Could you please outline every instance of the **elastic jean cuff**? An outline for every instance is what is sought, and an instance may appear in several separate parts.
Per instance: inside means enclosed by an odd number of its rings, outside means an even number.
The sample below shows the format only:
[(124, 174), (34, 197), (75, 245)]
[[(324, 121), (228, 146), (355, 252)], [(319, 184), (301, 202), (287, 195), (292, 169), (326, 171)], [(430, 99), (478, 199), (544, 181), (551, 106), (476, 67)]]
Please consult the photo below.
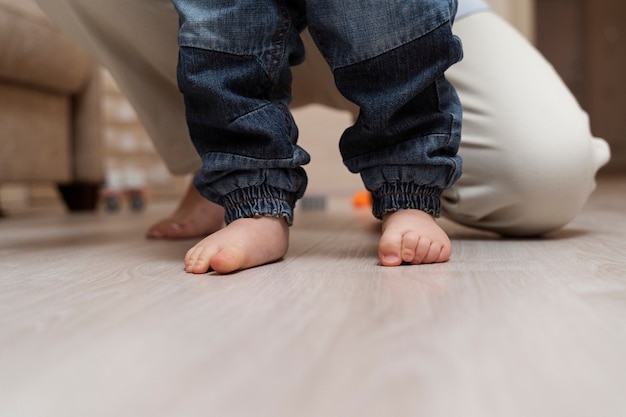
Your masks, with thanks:
[(280, 189), (265, 185), (261, 185), (236, 190), (226, 195), (221, 198), (221, 204), (225, 210), (225, 223), (228, 224), (240, 218), (269, 217), (284, 218), (290, 226), (293, 224), (293, 210), (296, 200), (296, 195)]
[(438, 218), (441, 213), (441, 195), (443, 190), (437, 187), (432, 187), (414, 184), (415, 183), (390, 183), (384, 185), (376, 191), (372, 192), (373, 202), (373, 215), (380, 220), (386, 214), (397, 211), (407, 209), (418, 209), (433, 215)]

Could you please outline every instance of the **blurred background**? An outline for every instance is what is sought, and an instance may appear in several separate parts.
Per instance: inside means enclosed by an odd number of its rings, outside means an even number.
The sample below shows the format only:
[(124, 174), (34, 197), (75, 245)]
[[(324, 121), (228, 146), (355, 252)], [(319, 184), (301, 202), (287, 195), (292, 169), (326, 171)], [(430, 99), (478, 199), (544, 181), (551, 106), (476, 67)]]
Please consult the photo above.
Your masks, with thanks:
[[(590, 114), (593, 134), (607, 140), (611, 146), (613, 155), (610, 164), (601, 171), (600, 175), (626, 175), (626, 83), (624, 79), (626, 71), (626, 2), (622, 0), (490, 0), (495, 11), (507, 19), (539, 49), (555, 67), (585, 110)], [(134, 111), (107, 72), (95, 67), (102, 94), (97, 95), (98, 107), (102, 112), (102, 122), (98, 127), (101, 140), (105, 188), (113, 191), (128, 188), (139, 190), (148, 202), (157, 199), (177, 199), (188, 185), (190, 178), (171, 175), (155, 151)], [(306, 142), (309, 136), (320, 136), (320, 117), (324, 120), (322, 129), (329, 129), (328, 134), (337, 136), (350, 122), (350, 115), (316, 106), (311, 106), (295, 111), (300, 126), (302, 140), (315, 159), (308, 170), (313, 191), (332, 186), (331, 178), (336, 175), (325, 168), (331, 164), (347, 177), (342, 186), (359, 190), (359, 183), (357, 176), (350, 176), (341, 165), (335, 141), (329, 140), (321, 146), (318, 141)], [(30, 209), (34, 207), (64, 206), (55, 183), (60, 180), (48, 174), (50, 182), (37, 178), (15, 179), (5, 161), (5, 167), (0, 167), (0, 206), (7, 213)], [(46, 152), (35, 146), (20, 148), (6, 146), (7, 137), (15, 132), (7, 127), (15, 117), (11, 112), (14, 106), (12, 89), (1, 87), (7, 75), (0, 70), (0, 152), (5, 159), (20, 160), (20, 152)], [(11, 52), (9, 43), (0, 39), (0, 67), (4, 56)], [(15, 13), (16, 1), (0, 0), (0, 13), (4, 7)], [(20, 2), (16, 12), (31, 13), (29, 2)], [(42, 103), (40, 98), (22, 104), (27, 109)], [(0, 17), (0, 25), (15, 25), (14, 19)], [(63, 156), (52, 153), (48, 157), (57, 158), (60, 164), (70, 163)], [(60, 174), (61, 180), (71, 179), (72, 172)]]

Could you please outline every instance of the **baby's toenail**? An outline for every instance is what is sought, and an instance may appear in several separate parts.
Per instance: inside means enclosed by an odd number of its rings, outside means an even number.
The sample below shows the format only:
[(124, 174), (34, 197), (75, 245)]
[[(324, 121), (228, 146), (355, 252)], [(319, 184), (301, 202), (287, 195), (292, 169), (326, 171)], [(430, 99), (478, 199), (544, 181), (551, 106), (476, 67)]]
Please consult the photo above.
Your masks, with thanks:
[(399, 257), (396, 255), (384, 255), (383, 257), (383, 261), (390, 263), (395, 263), (400, 261), (400, 257)]

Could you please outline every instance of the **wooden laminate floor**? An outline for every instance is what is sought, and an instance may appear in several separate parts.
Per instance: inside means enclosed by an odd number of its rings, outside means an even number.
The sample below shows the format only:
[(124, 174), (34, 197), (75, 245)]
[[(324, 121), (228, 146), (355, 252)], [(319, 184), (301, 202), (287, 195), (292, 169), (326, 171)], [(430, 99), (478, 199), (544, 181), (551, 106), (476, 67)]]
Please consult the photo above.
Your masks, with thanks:
[(333, 201), (326, 212), (301, 212), (292, 233), (290, 254), (282, 262), (227, 276), (184, 274), (181, 257), (194, 241), (147, 241), (141, 236), (148, 225), (172, 209), (173, 205), (151, 204), (143, 214), (67, 215), (58, 211), (21, 214), (0, 220), (0, 417), (250, 417), (401, 417), (626, 416), (626, 180), (603, 182), (581, 215), (565, 229), (542, 240), (505, 240), (445, 223), (453, 239), (454, 255), (447, 264), (391, 268), (379, 267), (375, 257), (377, 230), (368, 215), (353, 211), (345, 201)]

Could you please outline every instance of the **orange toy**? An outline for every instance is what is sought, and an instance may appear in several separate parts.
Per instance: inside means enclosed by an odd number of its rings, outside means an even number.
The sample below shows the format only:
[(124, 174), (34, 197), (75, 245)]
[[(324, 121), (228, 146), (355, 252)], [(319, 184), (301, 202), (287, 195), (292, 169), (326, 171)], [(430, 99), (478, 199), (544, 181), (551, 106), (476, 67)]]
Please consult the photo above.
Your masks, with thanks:
[(365, 191), (360, 191), (354, 194), (352, 199), (352, 203), (354, 207), (359, 208), (367, 208), (372, 207), (372, 197), (369, 191), (363, 190)]

